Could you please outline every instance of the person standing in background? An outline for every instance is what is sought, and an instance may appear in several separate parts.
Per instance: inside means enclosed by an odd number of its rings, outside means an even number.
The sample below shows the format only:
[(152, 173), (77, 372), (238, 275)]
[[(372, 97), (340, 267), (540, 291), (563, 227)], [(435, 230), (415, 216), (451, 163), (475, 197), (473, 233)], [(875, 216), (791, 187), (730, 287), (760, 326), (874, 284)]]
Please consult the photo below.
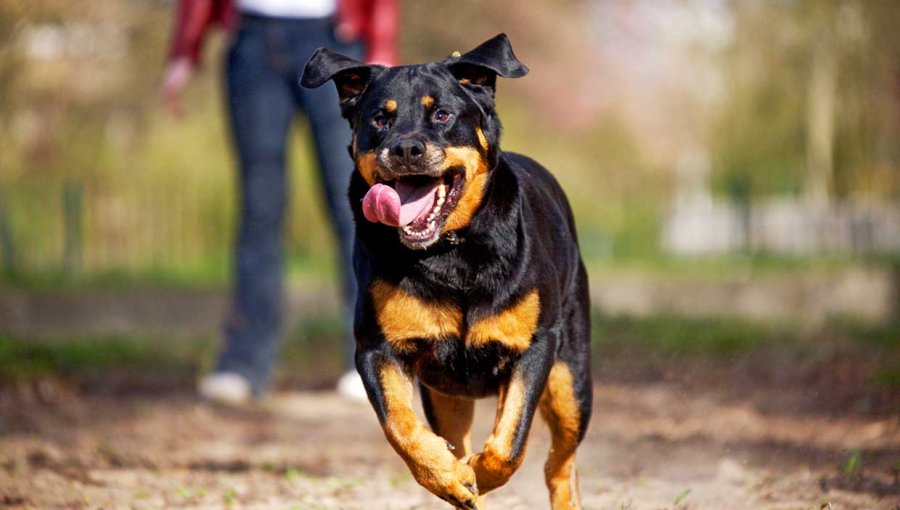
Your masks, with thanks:
[(317, 47), (326, 47), (369, 63), (396, 64), (397, 0), (179, 0), (168, 65), (161, 87), (164, 101), (174, 116), (182, 115), (180, 96), (197, 66), (204, 37), (216, 24), (232, 32), (224, 78), (230, 126), (238, 160), (241, 209), (235, 251), (235, 269), (232, 308), (226, 320), (223, 345), (213, 372), (201, 379), (198, 389), (202, 397), (215, 401), (240, 405), (268, 391), (280, 344), (284, 298), (283, 223), (286, 201), (286, 149), (291, 120), (298, 111), (306, 116), (311, 128), (327, 209), (338, 241), (343, 292), (346, 372), (337, 385), (342, 395), (365, 400), (365, 393), (353, 362), (355, 343), (351, 332), (356, 290), (352, 266), (353, 222), (347, 195), (353, 165), (347, 153), (351, 133), (339, 110), (335, 89), (329, 86), (311, 90), (300, 87), (299, 78), (304, 65)]

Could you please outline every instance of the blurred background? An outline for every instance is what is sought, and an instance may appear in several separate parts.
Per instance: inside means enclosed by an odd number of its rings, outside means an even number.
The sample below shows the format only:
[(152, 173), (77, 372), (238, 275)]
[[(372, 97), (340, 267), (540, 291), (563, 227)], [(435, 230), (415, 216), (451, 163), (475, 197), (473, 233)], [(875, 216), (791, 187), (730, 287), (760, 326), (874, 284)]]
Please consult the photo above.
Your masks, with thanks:
[[(567, 190), (576, 213), (583, 253), (590, 270), (599, 320), (725, 320), (761, 324), (808, 328), (838, 324), (896, 332), (900, 250), (900, 10), (892, 0), (642, 1), (495, 2), (418, 0), (402, 2), (401, 54), (406, 63), (439, 59), (505, 30), (532, 71), (525, 79), (500, 82), (498, 95), (506, 149), (528, 153), (551, 168)], [(235, 211), (235, 178), (220, 94), (222, 34), (207, 43), (205, 66), (188, 91), (188, 116), (177, 122), (163, 112), (158, 92), (172, 20), (173, 2), (160, 0), (67, 1), (63, 0), (2, 1), (0, 5), (0, 324), (5, 339), (110, 335), (185, 335), (215, 342), (229, 280)], [(336, 299), (333, 241), (323, 216), (304, 125), (298, 124), (293, 143), (288, 243), (294, 340), (328, 349)], [(318, 334), (305, 332), (311, 319)]]
[[(532, 69), (527, 77), (497, 84), (504, 149), (531, 155), (553, 171), (567, 192), (575, 211), (594, 304), (595, 377), (605, 385), (673, 384), (681, 398), (714, 386), (758, 410), (798, 416), (859, 416), (868, 424), (896, 418), (900, 410), (900, 12), (895, 0), (493, 0), (402, 0), (401, 59), (411, 63), (439, 59), (506, 31), (519, 58)], [(163, 111), (159, 94), (174, 6), (172, 0), (0, 0), (0, 410), (55, 403), (68, 394), (135, 395), (157, 390), (190, 392), (195, 377), (211, 363), (227, 303), (235, 213), (235, 173), (220, 93), (222, 33), (206, 43), (202, 70), (187, 91), (188, 116), (176, 122)], [(335, 257), (303, 124), (297, 124), (292, 148), (288, 232), (290, 321), (279, 385), (283, 388), (331, 388), (341, 369)], [(900, 463), (894, 450), (845, 442), (813, 451), (795, 450), (835, 467), (825, 485), (887, 498), (897, 495)], [(8, 431), (31, 421), (0, 421)], [(176, 490), (177, 502), (201, 496)]]

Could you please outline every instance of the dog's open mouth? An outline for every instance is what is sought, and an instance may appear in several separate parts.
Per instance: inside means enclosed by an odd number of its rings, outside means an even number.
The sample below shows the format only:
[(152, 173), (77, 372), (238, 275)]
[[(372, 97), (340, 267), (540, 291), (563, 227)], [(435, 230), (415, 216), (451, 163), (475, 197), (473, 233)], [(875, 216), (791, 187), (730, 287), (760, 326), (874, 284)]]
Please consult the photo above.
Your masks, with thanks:
[(402, 176), (392, 181), (379, 182), (372, 186), (363, 199), (362, 208), (366, 219), (373, 222), (399, 227), (401, 239), (407, 245), (416, 248), (423, 248), (433, 243), (439, 235), (441, 228), (458, 201), (465, 181), (461, 171), (449, 171), (440, 177), (418, 175)]

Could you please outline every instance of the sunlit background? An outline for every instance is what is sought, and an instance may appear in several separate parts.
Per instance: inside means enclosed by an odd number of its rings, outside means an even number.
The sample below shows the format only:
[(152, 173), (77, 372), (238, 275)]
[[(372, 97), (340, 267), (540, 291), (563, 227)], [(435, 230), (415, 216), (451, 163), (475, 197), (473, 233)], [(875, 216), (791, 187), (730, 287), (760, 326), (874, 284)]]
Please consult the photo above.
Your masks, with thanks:
[[(892, 0), (492, 0), (406, 0), (401, 3), (401, 59), (410, 63), (439, 59), (505, 31), (531, 74), (497, 84), (503, 149), (525, 153), (546, 165), (559, 179), (573, 204), (596, 307), (597, 378), (606, 384), (662, 382), (699, 386), (733, 385), (740, 397), (787, 387), (782, 399), (751, 400), (760, 408), (895, 419), (900, 408), (900, 4)], [(206, 41), (202, 68), (185, 97), (186, 117), (176, 121), (165, 113), (158, 93), (172, 21), (173, 2), (161, 0), (0, 0), (0, 392), (40, 400), (48, 381), (61, 388), (105, 388), (108, 373), (127, 373), (132, 385), (143, 389), (159, 374), (184, 392), (214, 353), (228, 293), (236, 204), (235, 171), (221, 96), (223, 33)], [(289, 220), (287, 224), (290, 316), (282, 378), (283, 387), (328, 388), (340, 371), (335, 255), (307, 139), (309, 128), (300, 121), (292, 134)], [(887, 480), (876, 492), (854, 465), (865, 465), (889, 478), (900, 466), (890, 448), (861, 450), (846, 442), (826, 451), (823, 462), (837, 470), (842, 489), (876, 495), (880, 503), (899, 493)]]
[[(900, 250), (900, 143), (897, 60), (900, 56), (897, 6), (891, 1), (793, 1), (735, 2), (694, 0), (690, 1), (554, 2), (406, 2), (403, 6), (401, 53), (406, 62), (433, 60), (473, 46), (501, 30), (509, 34), (519, 57), (533, 69), (528, 78), (499, 84), (500, 109), (506, 128), (504, 148), (531, 154), (555, 172), (573, 200), (588, 262), (661, 267), (700, 258), (772, 266), (829, 264), (845, 266), (895, 257)], [(34, 0), (2, 2), (2, 145), (0, 235), (4, 281), (15, 283), (175, 281), (181, 283), (226, 282), (234, 211), (234, 174), (219, 90), (222, 36), (208, 42), (203, 72), (189, 93), (187, 119), (176, 123), (161, 110), (157, 92), (170, 29), (171, 2), (133, 0), (90, 2)], [(292, 159), (292, 198), (288, 245), (295, 274), (308, 276), (330, 266), (331, 246), (305, 140), (307, 127), (298, 123)]]

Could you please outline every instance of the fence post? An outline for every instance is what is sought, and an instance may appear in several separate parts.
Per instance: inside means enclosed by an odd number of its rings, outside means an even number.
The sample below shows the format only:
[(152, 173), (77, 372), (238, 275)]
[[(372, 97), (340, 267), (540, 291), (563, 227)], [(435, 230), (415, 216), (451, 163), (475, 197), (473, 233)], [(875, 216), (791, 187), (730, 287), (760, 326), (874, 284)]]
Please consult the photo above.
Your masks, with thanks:
[(63, 262), (65, 274), (69, 277), (81, 273), (83, 260), (83, 184), (71, 181), (64, 183), (63, 192), (64, 248), (64, 258)]
[(15, 277), (18, 272), (18, 263), (10, 223), (7, 204), (4, 193), (0, 191), (0, 253), (3, 259), (3, 272), (5, 277), (9, 279)]

